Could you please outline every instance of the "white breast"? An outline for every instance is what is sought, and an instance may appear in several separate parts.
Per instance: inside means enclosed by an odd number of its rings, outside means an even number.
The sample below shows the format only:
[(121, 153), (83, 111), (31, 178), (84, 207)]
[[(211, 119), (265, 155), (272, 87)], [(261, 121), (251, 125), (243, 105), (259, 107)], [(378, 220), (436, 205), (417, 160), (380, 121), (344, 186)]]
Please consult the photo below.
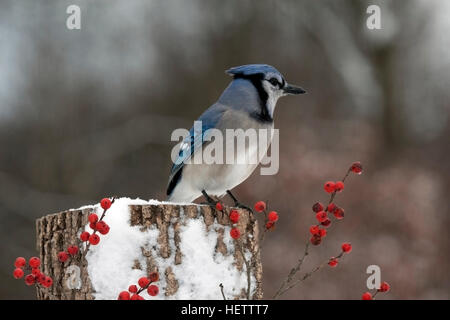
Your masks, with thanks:
[[(191, 202), (202, 195), (201, 191), (204, 190), (210, 195), (221, 196), (247, 179), (257, 167), (260, 161), (265, 155), (273, 137), (273, 124), (261, 123), (249, 118), (246, 114), (234, 113), (223, 117), (240, 117), (239, 121), (232, 119), (226, 123), (230, 123), (249, 128), (255, 128), (257, 132), (257, 139), (256, 143), (245, 145), (245, 152), (235, 153), (233, 159), (232, 163), (226, 163), (227, 154), (225, 150), (223, 156), (223, 163), (217, 164), (200, 164), (186, 163), (183, 168), (182, 178), (175, 188), (170, 200), (180, 202)], [(235, 137), (227, 135), (223, 130), (224, 142), (236, 145)], [(258, 143), (260, 140), (260, 129), (265, 129), (266, 138), (262, 139), (265, 143)], [(207, 153), (204, 147), (203, 154)]]

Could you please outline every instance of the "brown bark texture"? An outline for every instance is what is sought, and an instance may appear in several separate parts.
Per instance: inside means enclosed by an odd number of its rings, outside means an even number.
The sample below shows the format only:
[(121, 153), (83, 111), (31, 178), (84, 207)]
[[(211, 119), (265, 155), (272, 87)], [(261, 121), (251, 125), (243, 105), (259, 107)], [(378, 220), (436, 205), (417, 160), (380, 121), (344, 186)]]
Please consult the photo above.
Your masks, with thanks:
[[(141, 251), (147, 263), (146, 270), (147, 274), (156, 270), (161, 277), (165, 277), (166, 286), (160, 289), (160, 293), (168, 297), (176, 293), (179, 288), (180, 279), (176, 279), (171, 266), (183, 264), (183, 256), (190, 253), (181, 251), (179, 230), (181, 226), (186, 224), (189, 219), (201, 219), (205, 225), (206, 231), (214, 228), (217, 235), (215, 250), (219, 253), (227, 256), (232, 254), (238, 270), (246, 275), (246, 266), (238, 246), (238, 242), (234, 241), (234, 248), (228, 248), (223, 241), (225, 226), (230, 226), (229, 213), (232, 208), (224, 207), (223, 213), (209, 206), (192, 204), (186, 205), (163, 204), (129, 205), (130, 221), (131, 226), (142, 226), (141, 231), (154, 226), (159, 230), (157, 255), (161, 258), (173, 260), (165, 270), (159, 270), (152, 252), (143, 247)], [(64, 263), (59, 262), (57, 256), (60, 251), (66, 250), (68, 246), (76, 244), (82, 249), (82, 244), (78, 237), (81, 231), (88, 223), (88, 216), (92, 210), (88, 209), (64, 211), (39, 218), (36, 222), (37, 246), (38, 252), (41, 259), (41, 271), (53, 278), (54, 284), (49, 288), (37, 287), (37, 298), (41, 300), (93, 300), (95, 291), (92, 286), (87, 269), (87, 261), (80, 253), (77, 259)], [(257, 222), (253, 214), (243, 209), (237, 209), (241, 215), (237, 226), (241, 233), (240, 242), (245, 251), (251, 252), (250, 266), (252, 274), (256, 280), (251, 289), (252, 299), (262, 299), (263, 295), (262, 286), (262, 268), (259, 249), (259, 231)], [(169, 244), (169, 228), (173, 228), (174, 232), (175, 253), (171, 252), (173, 248)], [(242, 290), (241, 294), (227, 299), (246, 299), (246, 291)], [(137, 260), (133, 268), (142, 269), (141, 265)], [(70, 267), (75, 264), (80, 269)], [(217, 279), (218, 285), (221, 280)]]

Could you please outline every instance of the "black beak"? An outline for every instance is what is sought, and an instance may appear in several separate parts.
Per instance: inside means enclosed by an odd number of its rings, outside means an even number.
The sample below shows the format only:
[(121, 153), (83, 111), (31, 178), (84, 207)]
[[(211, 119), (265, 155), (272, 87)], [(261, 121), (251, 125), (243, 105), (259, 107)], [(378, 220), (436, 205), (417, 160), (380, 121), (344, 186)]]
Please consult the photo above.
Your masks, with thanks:
[(287, 84), (286, 85), (283, 89), (285, 93), (295, 95), (301, 94), (305, 94), (307, 92), (303, 88)]

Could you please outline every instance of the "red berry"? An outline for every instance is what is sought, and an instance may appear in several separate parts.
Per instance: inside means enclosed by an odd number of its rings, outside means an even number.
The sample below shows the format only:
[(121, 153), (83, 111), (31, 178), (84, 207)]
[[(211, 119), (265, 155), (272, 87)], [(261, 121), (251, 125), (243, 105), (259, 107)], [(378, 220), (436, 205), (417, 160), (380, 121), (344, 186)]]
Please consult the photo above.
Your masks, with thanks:
[(273, 229), (275, 226), (275, 222), (271, 221), (269, 221), (265, 224), (267, 225), (265, 226), (267, 230)]
[(321, 223), (324, 222), (328, 217), (325, 211), (321, 211), (316, 214), (316, 218), (320, 224)]
[(125, 291), (123, 291), (119, 294), (118, 299), (119, 300), (130, 300), (130, 296), (129, 292)]
[(361, 174), (363, 170), (362, 166), (360, 162), (355, 162), (351, 165), (350, 170), (353, 172), (359, 174)]
[(89, 225), (92, 230), (96, 230), (96, 223), (90, 223)]
[(240, 216), (237, 210), (232, 210), (230, 213), (229, 217), (231, 222), (233, 223), (237, 223), (239, 220)]
[(34, 278), (38, 278), (41, 274), (41, 271), (37, 268), (33, 268), (32, 271), (32, 275), (36, 277)]
[(81, 241), (83, 241), (84, 242), (89, 240), (90, 234), (91, 233), (84, 231), (86, 232), (82, 232), (80, 236)]
[(105, 226), (101, 229), (98, 231), (103, 235), (107, 235), (105, 234), (109, 233), (110, 229), (109, 225), (105, 224)]
[(29, 286), (33, 285), (35, 282), (35, 278), (32, 274), (28, 274), (25, 278), (25, 283)]
[(99, 232), (106, 229), (107, 225), (104, 221), (100, 221), (98, 222), (97, 222), (95, 227)]
[(96, 234), (92, 234), (91, 236), (90, 234), (89, 241), (91, 245), (97, 245), (100, 241), (100, 237)]
[(390, 286), (387, 282), (383, 281), (381, 284), (379, 289), (377, 290), (380, 292), (388, 292), (390, 290)]
[(362, 296), (362, 300), (372, 300), (372, 296), (371, 293), (367, 292), (365, 292)]
[(134, 294), (132, 295), (130, 300), (145, 300), (143, 297), (137, 294)]
[(29, 259), (29, 264), (31, 268), (38, 268), (40, 265), (40, 259), (36, 257), (33, 257)]
[(151, 296), (156, 296), (159, 292), (159, 288), (155, 285), (150, 285), (147, 290), (148, 294)]
[(335, 183), (335, 191), (337, 192), (341, 192), (344, 188), (344, 183), (341, 181), (339, 181)]
[(255, 211), (259, 212), (263, 212), (266, 208), (266, 203), (263, 201), (259, 201), (255, 203), (254, 207)]
[(349, 243), (343, 243), (341, 247), (343, 252), (347, 253), (351, 252), (352, 248), (351, 244)]
[(268, 220), (272, 222), (274, 222), (278, 221), (279, 217), (277, 212), (273, 211), (271, 211), (268, 215)]
[(129, 292), (131, 293), (135, 293), (139, 290), (138, 289), (136, 285), (130, 285), (128, 289)]
[(112, 203), (110, 199), (106, 198), (103, 198), (100, 203), (101, 207), (105, 210), (109, 209), (110, 208)]
[(44, 282), (45, 283), (42, 283), (43, 286), (47, 288), (49, 288), (53, 283), (53, 281), (51, 277), (46, 276)]
[(24, 271), (20, 268), (16, 268), (13, 273), (13, 275), (15, 279), (19, 279), (23, 277), (24, 275)]
[(60, 262), (64, 262), (67, 261), (67, 260), (69, 257), (67, 253), (63, 251), (62, 251), (58, 253), (58, 259)]
[(91, 213), (88, 218), (89, 222), (91, 223), (95, 223), (98, 221), (98, 217), (97, 214), (93, 213)]
[(331, 257), (328, 263), (328, 265), (331, 267), (336, 267), (338, 265), (338, 261), (335, 257)]
[(138, 281), (139, 286), (142, 288), (144, 288), (150, 284), (150, 280), (146, 277), (141, 277)]
[(216, 210), (221, 211), (223, 210), (223, 205), (219, 202), (217, 202), (216, 205)]
[(321, 242), (322, 241), (320, 236), (316, 235), (313, 235), (310, 240), (310, 242), (314, 245), (319, 245)]
[(335, 183), (331, 181), (329, 181), (324, 184), (324, 188), (327, 193), (331, 193), (335, 191)]
[(340, 208), (341, 207), (336, 207), (333, 212), (333, 213), (337, 220), (338, 219), (343, 219), (344, 217), (344, 209)]
[(324, 207), (323, 206), (320, 202), (317, 202), (313, 205), (312, 210), (317, 213), (323, 210)]
[(241, 235), (239, 229), (235, 228), (232, 228), (230, 231), (230, 236), (234, 239), (238, 239), (240, 236)]
[(309, 230), (312, 235), (314, 235), (318, 233), (319, 233), (319, 227), (316, 225), (312, 225), (314, 226), (311, 226)]
[(41, 284), (43, 285), (45, 282), (46, 276), (42, 273), (36, 278), (36, 282), (37, 281)]
[(21, 268), (25, 266), (26, 264), (26, 259), (22, 257), (17, 257), (19, 258), (16, 258), (14, 265), (17, 268)]
[(321, 237), (322, 238), (326, 236), (327, 235), (327, 231), (324, 229), (319, 229), (319, 231), (317, 235)]
[(152, 272), (151, 274), (150, 272), (149, 278), (151, 282), (155, 282), (159, 280), (159, 276), (158, 272)]
[(334, 203), (330, 203), (327, 207), (327, 211), (330, 213), (331, 213), (335, 210), (336, 206)]
[(74, 256), (78, 253), (79, 249), (78, 246), (72, 245), (74, 246), (69, 246), (67, 249), (68, 253), (72, 256)]
[(321, 221), (321, 225), (327, 228), (328, 227), (331, 225), (331, 220), (329, 218), (325, 219), (322, 223)]

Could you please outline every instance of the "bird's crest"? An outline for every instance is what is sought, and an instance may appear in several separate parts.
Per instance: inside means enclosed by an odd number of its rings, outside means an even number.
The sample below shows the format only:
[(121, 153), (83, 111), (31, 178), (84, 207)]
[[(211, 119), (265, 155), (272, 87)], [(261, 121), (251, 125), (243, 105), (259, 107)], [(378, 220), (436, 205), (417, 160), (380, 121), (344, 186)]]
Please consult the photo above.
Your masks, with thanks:
[(272, 73), (277, 74), (281, 77), (281, 73), (275, 68), (269, 65), (265, 64), (249, 64), (231, 68), (226, 71), (227, 74), (234, 76), (242, 76), (249, 76), (259, 74), (265, 74)]

